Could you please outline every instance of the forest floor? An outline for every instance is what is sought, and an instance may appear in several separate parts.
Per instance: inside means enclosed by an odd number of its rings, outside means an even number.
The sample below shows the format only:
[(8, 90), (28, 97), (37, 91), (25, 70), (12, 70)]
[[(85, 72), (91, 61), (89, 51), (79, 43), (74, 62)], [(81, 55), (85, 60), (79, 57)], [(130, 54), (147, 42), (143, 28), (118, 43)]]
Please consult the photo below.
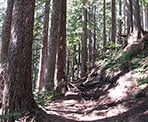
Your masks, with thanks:
[(71, 91), (67, 92), (65, 96), (60, 98), (48, 101), (47, 106), (41, 106), (41, 108), (51, 115), (56, 115), (62, 118), (55, 118), (51, 121), (56, 122), (96, 122), (148, 122), (148, 49), (135, 56), (131, 58), (128, 54), (124, 53), (117, 59), (111, 60), (107, 62), (98, 63), (98, 65), (94, 67), (88, 75), (82, 79), (70, 83)]
[(114, 56), (117, 58), (111, 58), (99, 60), (94, 68), (89, 72), (87, 76), (81, 79), (71, 82), (68, 84), (70, 91), (66, 92), (65, 96), (52, 99), (47, 99), (47, 98), (43, 101), (44, 98), (39, 95), (36, 97), (40, 97), (40, 102), (44, 102), (39, 107), (43, 109), (46, 113), (49, 119), (44, 119), (44, 122), (148, 122), (148, 50), (145, 50), (134, 56), (130, 57), (126, 52), (119, 56)]

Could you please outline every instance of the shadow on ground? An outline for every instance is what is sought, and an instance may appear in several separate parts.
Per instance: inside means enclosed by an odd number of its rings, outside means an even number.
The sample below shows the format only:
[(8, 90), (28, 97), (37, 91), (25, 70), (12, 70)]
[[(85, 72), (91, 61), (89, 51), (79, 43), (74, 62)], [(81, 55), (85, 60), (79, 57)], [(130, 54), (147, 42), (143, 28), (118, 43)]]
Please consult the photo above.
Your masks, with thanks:
[(98, 67), (90, 74), (86, 77), (72, 83), (77, 90), (73, 90), (66, 96), (60, 99), (50, 101), (48, 106), (43, 108), (43, 110), (50, 114), (50, 118), (52, 118), (52, 122), (109, 122), (148, 122), (148, 88), (147, 84), (139, 88), (138, 81), (139, 75), (137, 71), (142, 68), (143, 73), (139, 74), (146, 77), (143, 80), (143, 82), (147, 82), (147, 76), (144, 76), (148, 73), (147, 58), (147, 53), (145, 52), (139, 55), (139, 57), (135, 55), (131, 57), (126, 53), (118, 59), (114, 61), (109, 63), (102, 68)]

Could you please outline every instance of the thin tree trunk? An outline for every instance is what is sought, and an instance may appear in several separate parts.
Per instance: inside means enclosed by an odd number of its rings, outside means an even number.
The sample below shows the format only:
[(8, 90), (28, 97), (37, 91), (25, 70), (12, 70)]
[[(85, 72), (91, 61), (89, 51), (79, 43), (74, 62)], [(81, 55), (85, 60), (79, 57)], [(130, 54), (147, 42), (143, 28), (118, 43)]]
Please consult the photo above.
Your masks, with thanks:
[[(119, 17), (120, 17), (118, 21), (118, 26), (119, 24), (118, 29), (118, 31), (121, 35), (122, 34), (122, 18), (121, 20), (122, 12), (122, 2), (123, 1), (119, 0)], [(118, 43), (122, 44), (122, 41), (121, 36), (118, 38)]]
[(37, 83), (37, 91), (41, 91), (43, 87), (44, 81), (45, 68), (46, 64), (45, 66), (47, 58), (47, 53), (48, 45), (47, 47), (48, 43), (48, 36), (49, 24), (49, 20), (50, 6), (50, 0), (46, 0), (45, 9), (44, 15), (45, 14), (44, 20), (43, 31), (42, 50), (41, 48), (40, 60), (39, 71)]
[(11, 29), (12, 15), (13, 8), (14, 2), (14, 0), (7, 0), (7, 7), (3, 23), (2, 32), (2, 37), (1, 39), (2, 43), (1, 54), (0, 61), (1, 65), (5, 64), (7, 61), (8, 54), (8, 50), (10, 39), (11, 33)]
[(140, 15), (140, 9), (139, 4), (139, 0), (132, 0), (132, 4), (133, 8), (132, 7), (133, 11), (133, 32), (137, 32), (137, 37), (138, 35), (137, 40), (134, 41), (138, 41), (138, 38), (140, 38), (141, 28)]
[(82, 54), (81, 58), (82, 56), (81, 61), (81, 75), (82, 77), (86, 75), (87, 69), (87, 10), (83, 5), (82, 16), (82, 51), (81, 56)]
[(78, 46), (78, 78), (82, 77), (80, 76), (81, 68), (81, 43), (79, 43)]
[(103, 49), (105, 52), (106, 48), (106, 0), (104, 0), (103, 5), (104, 5), (103, 10)]
[(116, 41), (116, 0), (112, 0), (111, 10), (112, 14), (112, 30), (111, 33), (112, 31), (111, 36), (111, 41), (115, 43)]
[(127, 24), (127, 35), (129, 35), (133, 30), (133, 21), (132, 17), (133, 13), (132, 6), (132, 0), (125, 0), (126, 11), (127, 21), (126, 20)]
[(55, 73), (56, 59), (56, 55), (58, 44), (58, 42), (60, 38), (60, 30), (61, 14), (61, 4), (62, 0), (53, 0), (53, 11), (51, 17), (51, 22), (50, 37), (49, 47), (47, 59), (46, 65), (45, 80), (44, 78), (45, 82), (45, 89), (49, 90), (53, 90), (54, 88), (54, 77)]
[(76, 68), (77, 62), (76, 55), (75, 51), (76, 53), (76, 45), (73, 46), (73, 50), (72, 63), (72, 74), (71, 72), (72, 76), (71, 74), (72, 78), (72, 81), (76, 80), (77, 76), (76, 75)]
[[(93, 44), (92, 41), (93, 43), (92, 38), (92, 27), (93, 26), (89, 25), (88, 34), (88, 41), (89, 39), (88, 44), (88, 56), (89, 66), (89, 70), (92, 66), (92, 61), (93, 57), (92, 50), (93, 46), (91, 45)], [(90, 24), (92, 22), (92, 18), (91, 20), (92, 17), (91, 15), (92, 13), (90, 7), (89, 10), (90, 11), (88, 15), (88, 20)]]
[(124, 14), (123, 19), (124, 24), (123, 22), (124, 25), (123, 28), (123, 32), (124, 34), (128, 32), (126, 32), (127, 26), (127, 21), (126, 8), (126, 0), (124, 0), (123, 7), (123, 16)]
[(144, 3), (143, 17), (143, 29), (146, 30), (148, 29), (148, 4), (146, 3)]
[(4, 83), (6, 80), (6, 70), (8, 55), (8, 50), (11, 34), (11, 28), (12, 18), (12, 14), (14, 2), (14, 0), (7, 0), (7, 5), (6, 12), (4, 17), (2, 29), (2, 33), (1, 42), (2, 42), (0, 53), (0, 68), (2, 68), (2, 71), (0, 71), (0, 81), (1, 79), (0, 84), (1, 88), (3, 89), (4, 85)]
[(96, 6), (93, 6), (93, 37), (92, 48), (93, 46), (92, 51), (93, 56), (92, 59), (92, 65), (94, 66), (96, 59)]
[[(67, 80), (71, 81), (70, 76), (71, 78), (70, 71), (70, 58), (67, 56), (67, 61), (66, 65), (67, 63), (66, 68), (66, 75), (69, 79)], [(68, 55), (69, 55), (69, 51), (67, 51), (67, 55)]]

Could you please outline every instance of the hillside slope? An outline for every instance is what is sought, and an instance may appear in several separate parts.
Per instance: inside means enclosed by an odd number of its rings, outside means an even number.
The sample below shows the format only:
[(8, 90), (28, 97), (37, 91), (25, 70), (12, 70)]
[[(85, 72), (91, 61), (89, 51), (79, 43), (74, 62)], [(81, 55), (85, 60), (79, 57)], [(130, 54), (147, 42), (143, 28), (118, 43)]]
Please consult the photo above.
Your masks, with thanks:
[(72, 82), (69, 86), (72, 90), (67, 92), (65, 97), (57, 100), (50, 101), (46, 107), (42, 107), (47, 111), (47, 113), (56, 115), (61, 116), (65, 118), (70, 121), (81, 121), (88, 122), (86, 121), (97, 122), (147, 122), (148, 120), (148, 62), (148, 50), (144, 50), (138, 54), (131, 57), (129, 57), (128, 53), (124, 52), (119, 58), (106, 60), (102, 60), (98, 62), (96, 67), (92, 69), (88, 75), (82, 79)]
[[(148, 120), (148, 48), (138, 54), (130, 56), (127, 51), (123, 53), (119, 56), (116, 56), (117, 54), (113, 57), (107, 58), (99, 59), (94, 68), (92, 68), (86, 77), (66, 84), (69, 89), (64, 96), (52, 99), (52, 101), (48, 95), (44, 96), (38, 95), (35, 97), (36, 101), (39, 97), (39, 101), (42, 102), (42, 105), (38, 105), (45, 111), (38, 110), (42, 113), (38, 113), (39, 119), (45, 122), (147, 122)], [(18, 118), (18, 120), (24, 121), (35, 121), (33, 116), (27, 115), (24, 117)]]

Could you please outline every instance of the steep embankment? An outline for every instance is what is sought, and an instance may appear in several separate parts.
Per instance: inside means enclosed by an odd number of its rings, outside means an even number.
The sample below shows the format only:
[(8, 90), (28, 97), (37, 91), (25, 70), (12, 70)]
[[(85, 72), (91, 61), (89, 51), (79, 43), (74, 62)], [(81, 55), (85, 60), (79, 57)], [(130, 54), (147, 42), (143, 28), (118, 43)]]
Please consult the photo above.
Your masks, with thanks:
[(148, 119), (148, 61), (148, 50), (145, 50), (140, 53), (131, 57), (128, 52), (124, 52), (119, 58), (107, 60), (100, 60), (97, 66), (91, 70), (87, 77), (84, 78), (69, 84), (71, 91), (67, 92), (66, 96), (61, 99), (50, 101), (46, 107), (43, 108), (48, 112), (46, 113), (62, 116), (68, 119), (71, 119), (75, 121), (79, 121), (106, 122), (146, 122)]

